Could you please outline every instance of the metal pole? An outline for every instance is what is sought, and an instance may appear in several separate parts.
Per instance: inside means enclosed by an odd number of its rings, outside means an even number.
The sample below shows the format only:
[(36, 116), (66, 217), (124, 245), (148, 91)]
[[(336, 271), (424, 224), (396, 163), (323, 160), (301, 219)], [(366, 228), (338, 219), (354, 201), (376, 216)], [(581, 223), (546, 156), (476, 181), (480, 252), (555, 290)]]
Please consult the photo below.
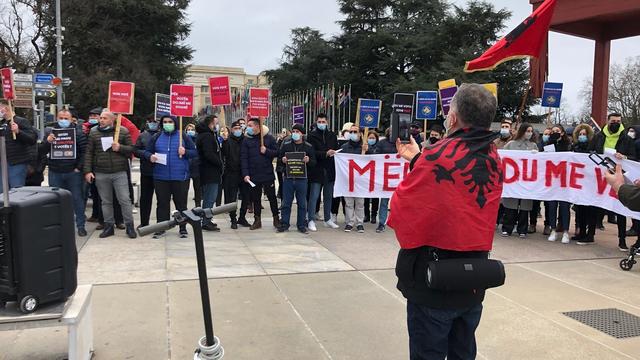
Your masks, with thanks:
[[(56, 59), (57, 77), (61, 80), (63, 76), (62, 69), (62, 36), (61, 15), (61, 11), (60, 0), (56, 0), (55, 8), (56, 14)], [(57, 97), (57, 112), (63, 108), (63, 88), (62, 82), (56, 87)]]

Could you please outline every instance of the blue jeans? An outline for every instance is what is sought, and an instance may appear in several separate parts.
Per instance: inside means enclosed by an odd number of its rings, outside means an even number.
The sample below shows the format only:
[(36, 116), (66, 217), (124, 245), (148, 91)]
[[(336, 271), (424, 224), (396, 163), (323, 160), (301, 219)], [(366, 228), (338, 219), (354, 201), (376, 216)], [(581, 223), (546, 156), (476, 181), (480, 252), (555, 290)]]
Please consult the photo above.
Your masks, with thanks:
[(203, 200), (202, 207), (205, 208), (212, 208), (214, 205), (217, 198), (219, 185), (218, 183), (210, 183), (202, 185), (202, 202)]
[[(558, 201), (548, 201), (548, 217), (547, 221), (549, 226), (554, 230), (556, 229), (557, 225), (561, 226), (563, 231), (569, 231), (570, 221), (570, 205), (568, 202)], [(558, 212), (559, 214), (559, 220), (558, 217)]]
[(388, 216), (388, 210), (389, 198), (381, 198), (380, 200), (378, 217), (379, 215), (379, 225), (386, 225), (386, 221)]
[(306, 228), (305, 218), (307, 213), (307, 203), (306, 199), (307, 189), (307, 179), (285, 179), (283, 181), (283, 199), (281, 213), (281, 223), (284, 228), (289, 228), (290, 224), (290, 218), (294, 195), (297, 201), (297, 218), (296, 225), (298, 229), (302, 229)]
[(444, 360), (445, 356), (449, 360), (475, 360), (477, 350), (475, 336), (475, 331), (479, 324), (482, 311), (482, 304), (462, 309), (435, 309), (407, 301), (407, 318), (410, 347), (410, 360)]
[(327, 183), (323, 184), (314, 182), (309, 184), (310, 188), (309, 202), (308, 207), (308, 221), (314, 220), (316, 207), (319, 199), (321, 188), (323, 188), (323, 202), (324, 221), (329, 221), (331, 218), (331, 212), (333, 197), (333, 192), (334, 182)]
[[(8, 178), (9, 188), (15, 188), (24, 186), (25, 184), (27, 173), (27, 164), (17, 164), (15, 165), (9, 165)], [(0, 180), (0, 192), (3, 192), (3, 186)], [(2, 174), (2, 169), (0, 169), (0, 174)]]
[(48, 176), (49, 186), (65, 189), (71, 192), (72, 196), (76, 224), (77, 228), (84, 228), (85, 224), (85, 207), (83, 187), (84, 180), (81, 172), (60, 173), (49, 170)]

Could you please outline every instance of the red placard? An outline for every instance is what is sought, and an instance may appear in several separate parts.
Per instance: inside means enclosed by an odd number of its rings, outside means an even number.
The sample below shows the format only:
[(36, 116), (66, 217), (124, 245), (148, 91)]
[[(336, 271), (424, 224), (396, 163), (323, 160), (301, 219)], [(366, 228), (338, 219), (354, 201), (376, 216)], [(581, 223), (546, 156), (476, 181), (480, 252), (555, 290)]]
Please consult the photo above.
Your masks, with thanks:
[(181, 116), (192, 117), (194, 112), (194, 89), (192, 85), (171, 84), (170, 89), (170, 109), (171, 115), (176, 116)]
[(213, 77), (209, 78), (209, 84), (211, 99), (211, 105), (214, 106), (231, 105), (231, 96), (229, 80), (229, 76), (224, 76), (222, 77)]
[(249, 114), (253, 117), (268, 117), (270, 108), (270, 89), (251, 88), (250, 91), (249, 109), (248, 110)]
[(123, 114), (133, 114), (134, 95), (135, 89), (135, 84), (130, 82), (110, 81), (109, 84), (109, 92), (108, 107), (111, 112)]
[(2, 87), (3, 97), (8, 100), (12, 100), (15, 99), (15, 91), (13, 77), (13, 73), (11, 68), (2, 68), (0, 71), (0, 75), (2, 83)]

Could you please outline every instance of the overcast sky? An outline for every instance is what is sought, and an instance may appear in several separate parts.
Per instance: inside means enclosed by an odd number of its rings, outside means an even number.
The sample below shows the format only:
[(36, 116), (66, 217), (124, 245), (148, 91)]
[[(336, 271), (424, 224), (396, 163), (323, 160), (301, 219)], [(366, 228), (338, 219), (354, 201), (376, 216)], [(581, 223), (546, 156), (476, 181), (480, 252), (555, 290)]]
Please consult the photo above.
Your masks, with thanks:
[[(200, 65), (243, 67), (248, 73), (255, 74), (278, 66), (284, 46), (289, 43), (290, 28), (308, 26), (319, 30), (327, 36), (336, 35), (340, 30), (337, 21), (343, 18), (335, 0), (307, 0), (303, 1), (277, 0), (266, 1), (262, 0), (192, 0), (188, 16), (192, 24), (191, 33), (187, 41), (195, 50), (193, 63)], [(550, 60), (549, 81), (564, 82), (565, 95), (569, 101), (569, 110), (576, 113), (582, 105), (582, 100), (577, 95), (585, 79), (593, 75), (593, 63), (594, 41), (559, 34), (550, 33)], [(528, 0), (487, 0), (498, 8), (508, 8), (513, 14), (507, 25), (506, 33), (530, 14), (531, 10)], [(640, 55), (640, 37), (613, 41), (611, 49), (611, 63), (622, 62), (627, 57)], [(465, 0), (453, 0), (457, 4), (465, 4)]]

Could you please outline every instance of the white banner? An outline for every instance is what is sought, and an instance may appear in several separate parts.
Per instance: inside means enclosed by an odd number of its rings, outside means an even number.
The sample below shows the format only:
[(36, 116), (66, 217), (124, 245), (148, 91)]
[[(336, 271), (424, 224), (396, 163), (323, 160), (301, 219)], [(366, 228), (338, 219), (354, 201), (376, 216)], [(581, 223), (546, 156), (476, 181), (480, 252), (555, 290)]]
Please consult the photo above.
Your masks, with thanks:
[[(619, 202), (615, 194), (604, 178), (605, 168), (597, 165), (589, 158), (589, 154), (566, 152), (553, 153), (521, 151), (499, 150), (504, 170), (504, 178), (503, 197), (549, 201), (566, 201), (574, 204), (595, 206), (640, 220), (640, 213), (630, 211)], [(334, 196), (362, 197), (367, 198), (389, 198), (409, 169), (409, 163), (399, 158), (397, 154), (367, 155), (339, 154), (335, 156), (336, 176)], [(621, 162), (626, 173), (625, 178), (631, 182), (640, 178), (640, 163), (623, 159)], [(610, 158), (619, 163), (612, 154), (607, 154)]]

